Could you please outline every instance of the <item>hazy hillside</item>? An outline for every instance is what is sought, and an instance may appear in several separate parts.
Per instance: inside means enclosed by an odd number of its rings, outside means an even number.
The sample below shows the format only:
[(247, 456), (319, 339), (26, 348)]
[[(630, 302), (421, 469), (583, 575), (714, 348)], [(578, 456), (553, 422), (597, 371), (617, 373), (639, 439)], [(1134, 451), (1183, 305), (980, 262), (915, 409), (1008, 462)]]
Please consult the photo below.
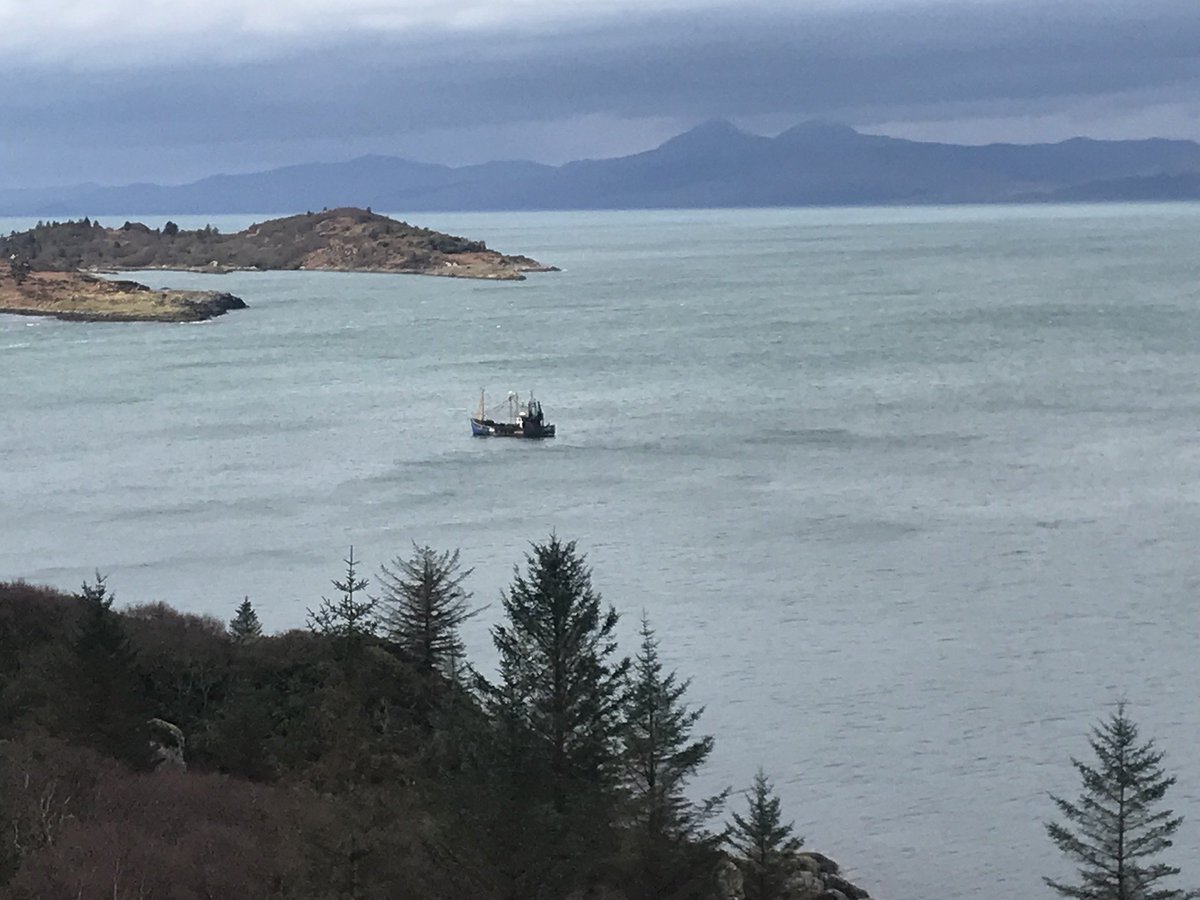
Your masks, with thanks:
[(860, 133), (846, 126), (821, 122), (805, 122), (772, 138), (750, 135), (721, 120), (703, 124), (649, 151), (620, 158), (572, 162), (559, 167), (516, 161), (455, 168), (374, 155), (340, 163), (314, 163), (243, 175), (217, 175), (180, 186), (139, 184), (117, 187), (0, 192), (0, 213), (15, 215), (272, 213), (352, 205), (398, 211), (641, 208), (1002, 202), (1043, 199), (1188, 199), (1197, 197), (1196, 180), (1200, 175), (1200, 143), (1172, 140), (1105, 141), (1077, 138), (1054, 144), (966, 146), (912, 141)]

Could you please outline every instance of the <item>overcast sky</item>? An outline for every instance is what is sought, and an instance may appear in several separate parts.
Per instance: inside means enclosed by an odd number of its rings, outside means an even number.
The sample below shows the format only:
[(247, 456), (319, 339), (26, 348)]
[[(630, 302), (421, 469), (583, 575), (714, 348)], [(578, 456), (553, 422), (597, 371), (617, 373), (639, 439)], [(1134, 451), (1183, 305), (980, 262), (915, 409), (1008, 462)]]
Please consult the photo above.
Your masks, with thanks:
[(0, 0), (0, 187), (145, 180), (180, 182), (210, 174), (380, 153), (453, 164), (517, 157), (553, 163), (641, 151), (707, 118), (724, 117), (755, 133), (773, 134), (807, 118), (822, 117), (897, 136), (966, 142), (1059, 140), (1071, 136), (1200, 138), (1200, 2), (1196, 0), (839, 0), (463, 0), (447, 3), (415, 0)]

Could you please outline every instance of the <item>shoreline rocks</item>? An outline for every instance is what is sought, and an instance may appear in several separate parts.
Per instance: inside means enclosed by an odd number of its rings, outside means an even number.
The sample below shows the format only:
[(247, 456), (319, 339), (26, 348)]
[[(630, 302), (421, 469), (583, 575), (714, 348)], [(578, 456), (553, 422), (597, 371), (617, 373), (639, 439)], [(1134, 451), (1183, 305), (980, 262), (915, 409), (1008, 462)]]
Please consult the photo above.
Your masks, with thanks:
[[(793, 867), (781, 894), (782, 900), (871, 900), (869, 892), (851, 882), (842, 875), (840, 867), (835, 861), (820, 853), (813, 851), (801, 851), (793, 857)], [(726, 855), (719, 865), (715, 875), (716, 886), (714, 900), (745, 900), (744, 876), (735, 860)]]

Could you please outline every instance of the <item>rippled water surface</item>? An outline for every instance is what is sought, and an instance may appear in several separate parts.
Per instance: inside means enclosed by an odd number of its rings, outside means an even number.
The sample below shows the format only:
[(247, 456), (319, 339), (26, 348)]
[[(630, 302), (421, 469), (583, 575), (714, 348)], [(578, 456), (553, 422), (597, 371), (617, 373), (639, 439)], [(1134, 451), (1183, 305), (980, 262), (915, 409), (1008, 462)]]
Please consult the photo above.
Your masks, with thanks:
[[(555, 529), (587, 551), (599, 590), (622, 611), (627, 636), (645, 609), (719, 742), (701, 787), (746, 786), (760, 763), (773, 777), (808, 844), (840, 859), (876, 896), (901, 900), (1043, 896), (1040, 875), (1069, 876), (1039, 825), (1052, 812), (1045, 792), (1076, 793), (1069, 755), (1085, 756), (1087, 727), (1124, 695), (1180, 780), (1168, 799), (1188, 818), (1170, 858), (1200, 883), (1200, 615), (1197, 610), (1200, 573), (1200, 206), (428, 215), (418, 221), (564, 267), (515, 285), (398, 276), (297, 273), (139, 276), (156, 285), (224, 288), (245, 297), (251, 308), (202, 325), (82, 324), (0, 316), (0, 574), (72, 589), (99, 567), (124, 602), (159, 600), (224, 617), (248, 593), (270, 628), (297, 627), (337, 574), (348, 544), (371, 568), (418, 542), (461, 548), (478, 601), (492, 604), (466, 637), (485, 670), (497, 598), (528, 543)], [(470, 439), (467, 418), (481, 388), (536, 390), (561, 437), (541, 444)]]

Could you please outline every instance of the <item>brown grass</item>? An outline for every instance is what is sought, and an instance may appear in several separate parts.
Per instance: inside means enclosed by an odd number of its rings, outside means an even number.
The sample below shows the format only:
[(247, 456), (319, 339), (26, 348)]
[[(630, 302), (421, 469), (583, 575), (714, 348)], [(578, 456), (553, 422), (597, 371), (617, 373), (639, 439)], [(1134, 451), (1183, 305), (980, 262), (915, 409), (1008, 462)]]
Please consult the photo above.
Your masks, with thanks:
[(135, 282), (106, 280), (74, 272), (32, 272), (18, 285), (6, 267), (0, 267), (0, 312), (27, 315), (52, 316), (67, 320), (189, 322), (207, 319), (231, 309), (244, 307), (244, 303), (230, 295), (213, 292), (156, 291)]

